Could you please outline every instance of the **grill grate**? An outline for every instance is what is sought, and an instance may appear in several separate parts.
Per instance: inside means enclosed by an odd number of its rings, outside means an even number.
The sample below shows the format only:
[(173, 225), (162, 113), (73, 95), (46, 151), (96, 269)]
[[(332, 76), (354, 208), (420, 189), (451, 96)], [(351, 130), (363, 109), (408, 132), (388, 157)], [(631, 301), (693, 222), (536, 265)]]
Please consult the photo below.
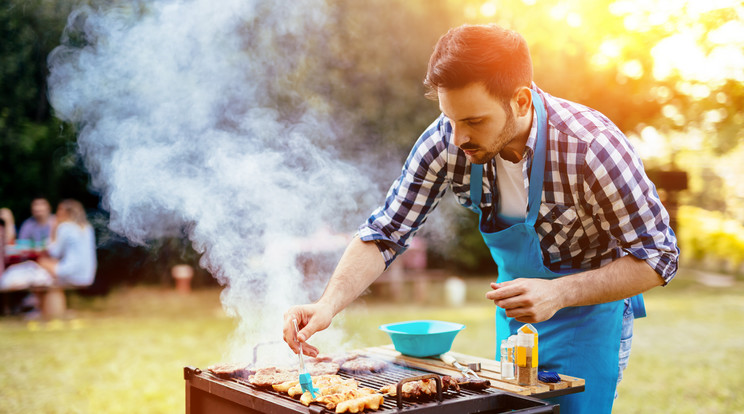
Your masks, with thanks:
[[(377, 390), (386, 385), (395, 384), (406, 378), (428, 374), (429, 372), (390, 363), (384, 371), (373, 373), (350, 373), (339, 371), (339, 375), (345, 379), (355, 379), (360, 382), (360, 387), (368, 387)], [(475, 396), (501, 393), (492, 389), (477, 391), (461, 388), (458, 393), (451, 390), (442, 393), (443, 397), (443, 402)], [(291, 397), (285, 393), (277, 392), (271, 389), (257, 387), (245, 381), (238, 379), (227, 380), (217, 379), (221, 381), (232, 381), (262, 393), (270, 394), (302, 405), (299, 400)], [(437, 395), (417, 400), (403, 400), (403, 409), (418, 407), (437, 403)], [(394, 412), (398, 411), (396, 398), (386, 396), (383, 403), (378, 411), (370, 411), (377, 413)], [(311, 407), (323, 407), (321, 413), (333, 413), (334, 411), (325, 409), (322, 405), (311, 404)]]
[[(239, 379), (221, 379), (207, 371), (186, 367), (184, 373), (187, 384), (187, 414), (219, 412), (224, 413), (258, 413), (262, 412), (331, 414), (336, 412), (316, 403), (306, 407), (297, 399), (271, 389), (257, 387)], [(438, 413), (442, 414), (481, 413), (504, 413), (509, 412), (529, 414), (548, 413), (557, 413), (558, 407), (530, 397), (516, 395), (492, 388), (481, 391), (461, 389), (459, 393), (450, 390), (442, 393), (443, 399), (440, 404), (436, 396), (423, 400), (414, 401), (404, 400), (401, 411), (398, 410), (396, 398), (386, 397), (379, 410), (364, 412), (378, 414), (397, 413), (403, 411), (407, 413)], [(338, 372), (345, 379), (352, 378), (358, 380), (361, 387), (367, 387), (378, 390), (385, 385), (396, 384), (403, 379), (429, 374), (427, 371), (391, 363), (382, 373), (354, 373)], [(237, 405), (226, 406), (228, 399)]]

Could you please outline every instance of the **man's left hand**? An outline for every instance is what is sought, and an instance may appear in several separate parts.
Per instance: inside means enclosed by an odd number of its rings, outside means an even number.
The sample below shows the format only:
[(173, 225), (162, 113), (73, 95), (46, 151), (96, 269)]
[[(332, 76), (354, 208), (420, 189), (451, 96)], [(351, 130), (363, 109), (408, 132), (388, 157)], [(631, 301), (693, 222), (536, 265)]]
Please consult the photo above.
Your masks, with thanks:
[(506, 316), (514, 318), (518, 321), (526, 323), (536, 323), (550, 319), (555, 313), (563, 307), (560, 300), (560, 296), (551, 280), (535, 278), (521, 278), (501, 283), (491, 283), (492, 290), (486, 293), (486, 298), (494, 301), (495, 305), (502, 308), (506, 311)]

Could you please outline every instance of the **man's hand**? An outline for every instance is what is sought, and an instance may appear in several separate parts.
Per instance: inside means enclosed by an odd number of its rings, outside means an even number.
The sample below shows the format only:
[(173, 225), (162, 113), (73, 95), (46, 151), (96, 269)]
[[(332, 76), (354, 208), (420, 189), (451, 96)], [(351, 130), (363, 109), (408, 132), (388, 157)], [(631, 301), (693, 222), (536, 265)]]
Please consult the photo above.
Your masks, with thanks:
[(521, 278), (501, 283), (491, 283), (492, 290), (486, 293), (486, 298), (494, 301), (495, 305), (502, 308), (506, 311), (506, 316), (514, 318), (519, 322), (530, 323), (542, 322), (549, 319), (559, 310), (563, 307), (558, 293), (551, 280), (535, 278)]
[(491, 283), (492, 290), (486, 294), (486, 298), (505, 310), (508, 317), (512, 317), (521, 322), (532, 323), (541, 322), (549, 319), (559, 310), (565, 307), (584, 306), (620, 300), (634, 296), (664, 283), (664, 279), (644, 261), (629, 255), (613, 261), (599, 268), (552, 279), (520, 278), (500, 283)]
[[(317, 303), (308, 305), (295, 306), (289, 309), (284, 315), (283, 339), (295, 353), (299, 353), (299, 343), (303, 342), (303, 354), (313, 357), (318, 356), (319, 350), (306, 342), (311, 336), (317, 332), (325, 329), (330, 325), (333, 315), (331, 307)], [(295, 332), (293, 319), (296, 319), (299, 331), (299, 336)]]

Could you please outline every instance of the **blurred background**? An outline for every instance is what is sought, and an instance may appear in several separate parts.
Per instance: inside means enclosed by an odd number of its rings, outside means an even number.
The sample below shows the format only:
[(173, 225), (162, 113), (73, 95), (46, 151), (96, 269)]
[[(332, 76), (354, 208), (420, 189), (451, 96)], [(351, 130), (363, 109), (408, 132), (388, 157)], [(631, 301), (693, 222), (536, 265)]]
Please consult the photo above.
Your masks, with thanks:
[[(549, 93), (595, 108), (607, 115), (632, 140), (673, 219), (682, 252), (679, 280), (649, 295), (649, 315), (661, 315), (643, 329), (646, 339), (638, 339), (617, 412), (743, 412), (744, 361), (735, 350), (744, 345), (739, 328), (744, 311), (744, 181), (744, 6), (737, 0), (680, 1), (646, 0), (374, 0), (360, 2), (326, 0), (326, 25), (306, 46), (313, 65), (299, 69), (294, 78), (302, 87), (300, 98), (322, 100), (342, 138), (335, 143), (340, 155), (363, 153), (381, 166), (373, 178), (381, 194), (397, 175), (414, 140), (438, 114), (436, 103), (424, 99), (422, 81), (433, 45), (448, 28), (465, 23), (496, 22), (522, 33), (531, 48), (537, 85)], [(148, 14), (149, 2), (3, 0), (0, 5), (0, 205), (11, 210), (17, 225), (30, 216), (30, 200), (42, 195), (54, 205), (65, 197), (82, 201), (96, 230), (99, 269), (92, 287), (68, 293), (69, 316), (55, 322), (26, 321), (21, 314), (0, 318), (0, 412), (183, 412), (182, 365), (206, 366), (219, 360), (223, 351), (210, 348), (232, 334), (234, 323), (219, 306), (220, 282), (198, 262), (204, 249), (194, 249), (186, 228), (135, 242), (109, 229), (110, 212), (102, 206), (103, 187), (93, 184), (89, 165), (78, 149), (78, 125), (59, 120), (48, 100), (48, 55), (59, 44), (70, 14), (83, 3), (95, 8), (123, 7), (124, 12)], [(425, 260), (396, 271), (410, 274), (392, 294), (386, 281), (376, 284), (349, 314), (367, 319), (366, 330), (340, 324), (351, 343), (373, 345), (387, 341), (374, 327), (401, 316), (453, 319), (469, 324), (454, 346), (456, 350), (492, 358), (493, 344), (481, 332), (493, 329), (491, 308), (480, 300), (493, 261), (473, 226), (475, 218), (467, 211), (443, 205), (454, 236), (423, 233)], [(466, 281), (468, 295), (460, 305), (445, 305), (444, 279), (455, 275)], [(195, 272), (185, 294), (179, 294), (171, 270), (177, 263), (190, 265)], [(306, 272), (327, 272), (337, 258), (337, 251), (325, 262), (300, 257), (296, 264)], [(691, 373), (683, 382), (671, 361), (678, 357)], [(359, 224), (376, 205), (360, 205)], [(721, 355), (711, 348), (701, 357), (701, 347), (722, 343)], [(417, 306), (404, 305), (408, 296), (416, 299)], [(661, 386), (650, 396), (649, 383)]]

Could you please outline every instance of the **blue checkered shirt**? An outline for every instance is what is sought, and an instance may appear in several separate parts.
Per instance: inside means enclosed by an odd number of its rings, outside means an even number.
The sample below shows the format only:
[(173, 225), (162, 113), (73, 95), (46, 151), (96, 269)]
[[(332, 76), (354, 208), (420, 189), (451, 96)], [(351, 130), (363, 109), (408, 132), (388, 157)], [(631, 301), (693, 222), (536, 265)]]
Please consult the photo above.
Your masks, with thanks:
[[(533, 85), (545, 103), (548, 120), (548, 143), (542, 200), (535, 228), (539, 238), (545, 266), (555, 272), (595, 269), (628, 254), (645, 261), (668, 283), (676, 274), (679, 252), (675, 236), (669, 225), (669, 217), (644, 169), (641, 161), (624, 134), (604, 115), (588, 107), (549, 95)], [(452, 130), (449, 120), (441, 114), (417, 140), (404, 165), (400, 176), (389, 189), (384, 205), (379, 206), (357, 232), (363, 241), (376, 241), (388, 266), (406, 248), (411, 237), (420, 227), (448, 190), (452, 191), (459, 204), (470, 209), (470, 163), (463, 152), (452, 141)], [(491, 160), (483, 166), (482, 200), (480, 205), (484, 219), (484, 231), (498, 231), (500, 222), (497, 218), (498, 193), (495, 162)], [(534, 113), (532, 127), (526, 146), (523, 173), (525, 188), (529, 186), (529, 175), (537, 131)]]

